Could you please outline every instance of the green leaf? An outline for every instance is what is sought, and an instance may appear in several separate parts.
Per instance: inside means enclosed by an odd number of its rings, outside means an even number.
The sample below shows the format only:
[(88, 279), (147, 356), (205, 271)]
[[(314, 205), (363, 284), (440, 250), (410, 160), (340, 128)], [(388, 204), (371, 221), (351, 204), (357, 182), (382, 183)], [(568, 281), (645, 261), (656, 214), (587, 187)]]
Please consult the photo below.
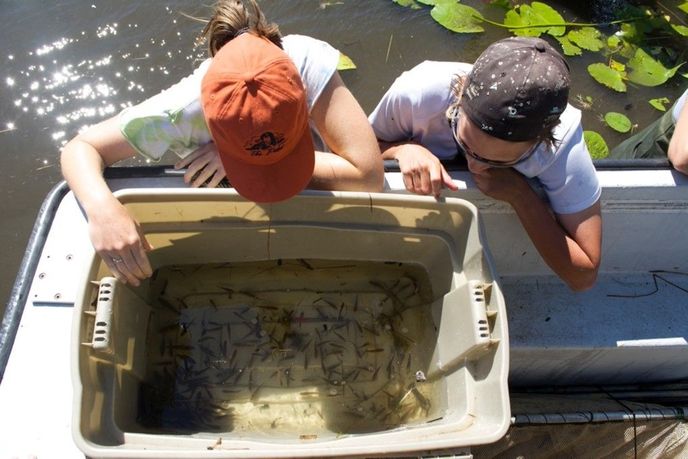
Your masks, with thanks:
[(605, 141), (602, 136), (598, 133), (594, 131), (584, 131), (584, 139), (589, 152), (592, 159), (601, 159), (606, 158), (609, 154), (609, 149)]
[(442, 0), (417, 0), (417, 2), (426, 5), (433, 6), (437, 4), (437, 3)]
[(337, 70), (340, 71), (356, 69), (357, 68), (355, 64), (350, 57), (341, 52), (340, 51), (339, 62), (338, 60)]
[(569, 40), (567, 36), (562, 36), (560, 37), (555, 37), (562, 47), (563, 52), (567, 56), (573, 56), (582, 55), (582, 49), (575, 45)]
[(610, 58), (609, 63), (609, 67), (623, 74), (624, 74), (626, 70), (626, 66), (623, 64), (615, 60)]
[(631, 120), (625, 115), (621, 113), (615, 112), (609, 112), (604, 115), (604, 119), (608, 126), (617, 131), (623, 133), (629, 132), (631, 130), (632, 124)]
[(678, 5), (678, 8), (687, 13), (688, 13), (688, 2), (685, 2), (685, 3)]
[(593, 78), (598, 82), (619, 92), (626, 92), (626, 85), (623, 80), (625, 76), (623, 73), (611, 68), (603, 63), (596, 63), (588, 66), (588, 71)]
[(540, 2), (532, 2), (531, 5), (522, 4), (507, 12), (505, 16), (504, 25), (511, 29), (514, 34), (518, 36), (529, 36), (538, 37), (543, 33), (547, 33), (555, 37), (563, 36), (566, 31), (565, 22), (564, 18), (555, 10), (550, 6)]
[(482, 16), (475, 8), (458, 3), (454, 0), (439, 0), (431, 11), (431, 16), (442, 26), (456, 33), (475, 33), (485, 31), (479, 24), (484, 21)]
[(618, 36), (614, 35), (611, 36), (607, 38), (607, 46), (611, 49), (613, 50), (617, 48), (621, 45), (621, 40)]
[(681, 25), (676, 25), (672, 24), (671, 27), (678, 33), (683, 36), (688, 36), (688, 27)]
[(626, 65), (631, 70), (628, 74), (628, 79), (633, 82), (640, 85), (653, 87), (663, 84), (671, 78), (683, 64), (679, 64), (678, 66), (668, 69), (659, 62), (646, 53), (643, 49), (638, 48), (633, 57)]
[(574, 43), (579, 47), (591, 51), (600, 51), (605, 45), (604, 41), (601, 39), (602, 35), (597, 29), (590, 27), (585, 27), (575, 30), (571, 30), (567, 35), (570, 41)]
[(662, 97), (664, 98), (658, 98), (652, 99), (648, 101), (651, 106), (660, 111), (665, 112), (666, 110), (666, 105), (670, 103), (670, 100), (666, 97)]

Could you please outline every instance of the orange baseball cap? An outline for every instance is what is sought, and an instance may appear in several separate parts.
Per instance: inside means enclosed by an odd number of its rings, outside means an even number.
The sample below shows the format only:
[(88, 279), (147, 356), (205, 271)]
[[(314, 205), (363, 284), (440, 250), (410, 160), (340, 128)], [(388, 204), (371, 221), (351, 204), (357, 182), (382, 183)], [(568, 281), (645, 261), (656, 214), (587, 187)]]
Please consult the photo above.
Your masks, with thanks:
[(312, 177), (315, 160), (314, 146), (308, 122), (309, 116), (304, 87), (298, 71), (288, 55), (269, 40), (249, 33), (244, 33), (225, 44), (214, 56), (201, 85), (201, 100), (205, 119), (211, 135), (216, 145), (228, 179), (239, 194), (254, 202), (275, 202), (290, 198), (304, 189)]

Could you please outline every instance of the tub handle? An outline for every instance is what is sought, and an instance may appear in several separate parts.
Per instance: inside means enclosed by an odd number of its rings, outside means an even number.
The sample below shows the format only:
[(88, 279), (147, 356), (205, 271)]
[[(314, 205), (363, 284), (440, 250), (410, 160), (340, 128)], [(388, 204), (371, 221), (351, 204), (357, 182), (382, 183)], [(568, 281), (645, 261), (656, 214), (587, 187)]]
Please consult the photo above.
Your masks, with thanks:
[(99, 283), (95, 315), (95, 319), (91, 346), (95, 351), (112, 353), (111, 340), (111, 335), (114, 296), (117, 283), (115, 278), (109, 277), (103, 277)]

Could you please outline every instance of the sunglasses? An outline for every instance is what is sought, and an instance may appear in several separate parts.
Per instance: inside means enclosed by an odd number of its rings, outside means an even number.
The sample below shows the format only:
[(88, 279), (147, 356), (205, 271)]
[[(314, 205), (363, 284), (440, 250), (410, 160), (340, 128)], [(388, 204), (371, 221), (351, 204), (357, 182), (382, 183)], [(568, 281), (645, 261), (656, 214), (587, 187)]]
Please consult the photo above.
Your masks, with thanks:
[(506, 168), (515, 166), (529, 159), (535, 152), (540, 144), (540, 142), (536, 143), (519, 157), (515, 160), (509, 161), (501, 161), (488, 159), (483, 157), (476, 153), (463, 142), (458, 134), (458, 115), (459, 109), (458, 107), (454, 109), (449, 120), (451, 131), (458, 150), (466, 156), (469, 156), (476, 161), (496, 168)]

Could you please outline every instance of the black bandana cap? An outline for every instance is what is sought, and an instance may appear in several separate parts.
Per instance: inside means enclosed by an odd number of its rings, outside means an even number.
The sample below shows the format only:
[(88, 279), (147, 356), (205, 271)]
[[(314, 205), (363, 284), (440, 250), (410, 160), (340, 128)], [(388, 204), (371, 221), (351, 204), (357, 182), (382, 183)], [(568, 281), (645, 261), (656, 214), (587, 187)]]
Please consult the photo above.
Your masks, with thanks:
[(531, 37), (511, 37), (493, 43), (478, 58), (468, 76), (461, 100), (461, 105), (468, 118), (488, 135), (509, 141), (526, 141), (538, 138), (543, 130), (555, 126), (561, 114), (566, 109), (570, 83), (569, 67), (564, 58), (550, 45), (544, 40)]

